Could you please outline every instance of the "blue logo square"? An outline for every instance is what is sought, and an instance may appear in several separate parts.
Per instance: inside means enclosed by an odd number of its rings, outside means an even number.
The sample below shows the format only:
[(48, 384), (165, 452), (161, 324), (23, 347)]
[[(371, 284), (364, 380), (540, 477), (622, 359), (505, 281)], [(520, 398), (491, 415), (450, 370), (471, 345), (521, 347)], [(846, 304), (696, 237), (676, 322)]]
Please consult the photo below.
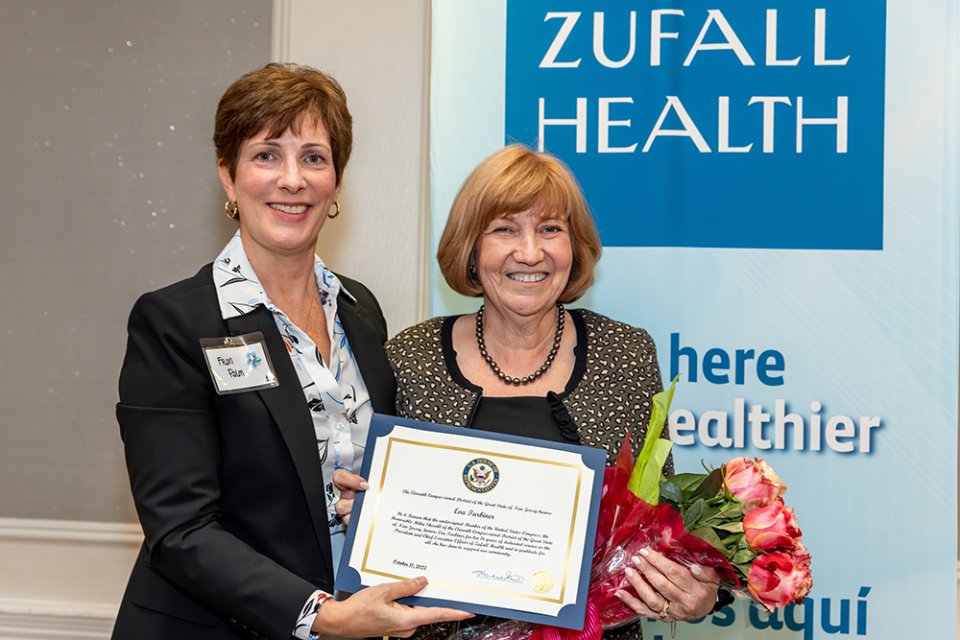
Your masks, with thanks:
[(574, 171), (595, 214), (604, 246), (881, 250), (883, 246), (883, 161), (884, 135), (885, 3), (875, 0), (856, 2), (794, 0), (757, 3), (693, 0), (652, 5), (620, 0), (507, 0), (506, 141), (538, 145), (563, 159)]

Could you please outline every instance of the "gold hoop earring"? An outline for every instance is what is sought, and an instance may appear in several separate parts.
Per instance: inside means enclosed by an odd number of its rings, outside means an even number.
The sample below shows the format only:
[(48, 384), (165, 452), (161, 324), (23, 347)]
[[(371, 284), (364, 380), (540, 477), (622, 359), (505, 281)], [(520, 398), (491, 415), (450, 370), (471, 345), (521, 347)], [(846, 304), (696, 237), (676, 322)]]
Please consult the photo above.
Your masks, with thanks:
[(338, 202), (334, 201), (333, 205), (334, 204), (336, 208), (336, 213), (332, 215), (328, 214), (327, 214), (329, 219), (333, 219), (337, 218), (340, 214), (341, 212), (341, 208)]
[(227, 201), (225, 204), (225, 211), (228, 218), (235, 220), (239, 219), (239, 208), (236, 202), (232, 201)]

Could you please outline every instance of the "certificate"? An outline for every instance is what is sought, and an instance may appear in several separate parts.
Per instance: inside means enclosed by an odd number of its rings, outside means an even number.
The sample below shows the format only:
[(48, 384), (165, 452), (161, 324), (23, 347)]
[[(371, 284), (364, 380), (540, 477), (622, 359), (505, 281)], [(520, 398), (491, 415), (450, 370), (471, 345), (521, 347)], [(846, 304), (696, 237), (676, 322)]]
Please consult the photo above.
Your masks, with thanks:
[(451, 607), (478, 613), (576, 629), (583, 628), (599, 499), (607, 453), (602, 450), (375, 415), (370, 426), (362, 472), (371, 488), (358, 494), (336, 580), (336, 589), (351, 592), (364, 587), (425, 575), (430, 583), (419, 595), (402, 600), (407, 604)]

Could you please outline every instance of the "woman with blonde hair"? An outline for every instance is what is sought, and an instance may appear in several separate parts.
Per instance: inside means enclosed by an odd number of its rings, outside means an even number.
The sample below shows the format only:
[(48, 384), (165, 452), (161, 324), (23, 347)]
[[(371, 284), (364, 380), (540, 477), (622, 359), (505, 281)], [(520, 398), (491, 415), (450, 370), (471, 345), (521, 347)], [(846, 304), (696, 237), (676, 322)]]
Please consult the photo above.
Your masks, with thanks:
[[(454, 201), (439, 246), (437, 258), (444, 277), (453, 290), (467, 296), (482, 297), (483, 303), (476, 314), (436, 318), (404, 331), (386, 344), (387, 354), (397, 378), (397, 415), (424, 421), (605, 448), (612, 464), (629, 428), (635, 452), (640, 450), (650, 417), (653, 395), (663, 390), (654, 342), (646, 332), (585, 309), (568, 309), (564, 306), (579, 299), (591, 285), (602, 248), (593, 219), (575, 178), (560, 159), (513, 144), (485, 159), (466, 179)], [(640, 598), (621, 591), (618, 596), (639, 615), (669, 622), (699, 618), (710, 612), (717, 601), (718, 578), (712, 568), (682, 567), (649, 549), (626, 574)], [(442, 637), (451, 626), (439, 625), (419, 631), (417, 637)], [(639, 625), (632, 625), (617, 634), (639, 637)], [(672, 474), (672, 460), (665, 471)]]

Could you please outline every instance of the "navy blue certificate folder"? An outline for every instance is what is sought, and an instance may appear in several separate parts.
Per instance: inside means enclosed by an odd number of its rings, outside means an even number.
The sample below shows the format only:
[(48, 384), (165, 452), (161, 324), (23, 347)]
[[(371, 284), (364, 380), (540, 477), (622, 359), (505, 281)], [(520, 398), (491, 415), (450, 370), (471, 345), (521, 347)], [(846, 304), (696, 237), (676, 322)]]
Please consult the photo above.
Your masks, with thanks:
[[(502, 434), (429, 423), (375, 414), (371, 422), (361, 474), (364, 478), (368, 478), (379, 438), (390, 434), (396, 425), (428, 432), (445, 433), (550, 449), (556, 449), (579, 454), (583, 465), (594, 471), (592, 485), (589, 489), (590, 500), (579, 576), (569, 574), (566, 584), (578, 584), (576, 602), (561, 607), (557, 616), (522, 610), (477, 604), (468, 600), (451, 600), (414, 596), (401, 600), (404, 604), (422, 606), (438, 606), (463, 610), (482, 615), (487, 615), (579, 630), (583, 629), (597, 519), (606, 459), (605, 450)], [(336, 590), (354, 593), (367, 586), (361, 583), (360, 573), (349, 565), (364, 504), (365, 492), (358, 492), (354, 505), (336, 578)], [(375, 508), (376, 502), (371, 496), (369, 508)], [(478, 472), (479, 481), (484, 482), (483, 473)], [(469, 473), (464, 469), (464, 483)], [(533, 483), (537, 480), (530, 477), (529, 482)], [(577, 553), (580, 549), (573, 549), (571, 553)], [(409, 576), (422, 575), (422, 571)], [(470, 489), (477, 492), (483, 489)]]

